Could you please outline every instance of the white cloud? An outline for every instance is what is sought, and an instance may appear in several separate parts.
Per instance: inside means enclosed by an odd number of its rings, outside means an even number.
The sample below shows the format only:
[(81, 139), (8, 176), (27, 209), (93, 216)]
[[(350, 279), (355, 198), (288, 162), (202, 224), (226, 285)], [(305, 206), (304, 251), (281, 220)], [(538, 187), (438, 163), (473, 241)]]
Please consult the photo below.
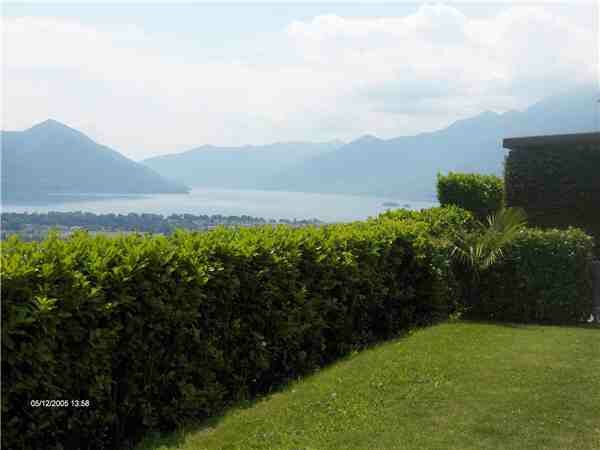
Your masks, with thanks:
[[(295, 22), (287, 29), (308, 62), (326, 65), (335, 65), (351, 70), (355, 78), (365, 80), (368, 87), (376, 94), (392, 84), (397, 86), (399, 95), (386, 97), (389, 101), (414, 100), (417, 94), (426, 98), (430, 96), (471, 95), (475, 107), (482, 100), (482, 96), (495, 94), (494, 90), (502, 89), (508, 92), (512, 86), (523, 85), (524, 79), (539, 92), (539, 85), (550, 84), (562, 80), (566, 83), (588, 81), (596, 77), (597, 69), (594, 58), (596, 48), (594, 30), (583, 29), (546, 11), (541, 7), (533, 8), (513, 7), (492, 18), (469, 19), (453, 6), (422, 6), (414, 15), (399, 18), (381, 19), (346, 19), (334, 16), (317, 17), (310, 22)], [(532, 100), (524, 97), (523, 102)]]
[[(573, 82), (596, 79), (598, 70), (597, 31), (584, 27), (576, 15), (558, 16), (547, 7), (507, 7), (494, 16), (472, 17), (453, 5), (424, 5), (411, 15), (401, 17), (353, 18), (329, 14), (291, 23), (284, 29), (255, 44), (262, 47), (260, 61), (244, 54), (217, 61), (201, 57), (202, 52), (177, 55), (178, 43), (133, 26), (115, 29), (97, 28), (66, 19), (25, 17), (4, 19), (5, 128), (19, 129), (50, 116), (85, 130), (103, 142), (137, 158), (207, 143), (224, 144), (258, 143), (279, 140), (351, 139), (368, 132), (386, 138), (440, 127), (455, 119), (487, 109), (499, 110), (520, 107)], [(587, 15), (593, 8), (589, 5), (580, 8)]]

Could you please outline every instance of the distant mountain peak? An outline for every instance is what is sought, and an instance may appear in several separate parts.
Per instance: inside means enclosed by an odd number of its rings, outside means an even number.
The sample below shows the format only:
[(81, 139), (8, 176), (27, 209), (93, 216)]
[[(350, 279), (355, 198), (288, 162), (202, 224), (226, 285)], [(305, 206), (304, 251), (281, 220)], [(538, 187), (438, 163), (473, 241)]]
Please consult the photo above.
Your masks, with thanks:
[(497, 117), (499, 114), (494, 111), (488, 110), (485, 111), (477, 115), (476, 117), (482, 118), (487, 117)]
[(44, 121), (32, 126), (30, 129), (48, 129), (52, 128), (59, 129), (72, 129), (63, 123), (58, 121), (54, 119), (49, 118)]
[(353, 142), (362, 144), (369, 143), (378, 142), (383, 141), (374, 135), (366, 134), (360, 137), (355, 141)]
[(461, 130), (465, 128), (474, 127), (480, 127), (484, 124), (494, 124), (501, 115), (491, 110), (488, 110), (473, 116), (457, 120), (450, 125), (445, 129), (450, 130)]
[(24, 130), (27, 132), (40, 133), (44, 135), (48, 135), (53, 136), (57, 135), (68, 136), (90, 139), (83, 133), (78, 130), (71, 127), (63, 123), (50, 118), (46, 120), (33, 126), (27, 130)]
[(79, 131), (53, 119), (49, 119), (23, 131), (13, 132), (7, 140), (3, 136), (2, 169), (2, 199), (46, 199), (50, 193), (158, 193), (187, 192), (187, 187), (163, 178), (152, 170), (125, 157), (115, 150), (97, 143)]

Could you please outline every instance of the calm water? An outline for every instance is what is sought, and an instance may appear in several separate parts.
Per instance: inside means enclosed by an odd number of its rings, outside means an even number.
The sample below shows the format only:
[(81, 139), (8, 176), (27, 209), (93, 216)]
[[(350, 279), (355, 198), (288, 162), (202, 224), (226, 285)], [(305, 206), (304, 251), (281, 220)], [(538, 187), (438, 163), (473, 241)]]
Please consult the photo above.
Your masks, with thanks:
[[(88, 195), (63, 197), (55, 196), (53, 203), (9, 204), (2, 205), (2, 211), (7, 212), (83, 211), (99, 214), (155, 213), (165, 215), (186, 213), (198, 215), (205, 214), (238, 215), (246, 215), (268, 219), (310, 219), (315, 218), (329, 222), (340, 222), (365, 219), (370, 216), (374, 216), (388, 209), (410, 205), (410, 209), (420, 209), (437, 205), (436, 203), (407, 201), (395, 198), (389, 198), (291, 192), (246, 190), (213, 189), (194, 189), (188, 194), (167, 194), (135, 196), (127, 195), (120, 196)], [(397, 202), (399, 206), (383, 206), (383, 202)]]

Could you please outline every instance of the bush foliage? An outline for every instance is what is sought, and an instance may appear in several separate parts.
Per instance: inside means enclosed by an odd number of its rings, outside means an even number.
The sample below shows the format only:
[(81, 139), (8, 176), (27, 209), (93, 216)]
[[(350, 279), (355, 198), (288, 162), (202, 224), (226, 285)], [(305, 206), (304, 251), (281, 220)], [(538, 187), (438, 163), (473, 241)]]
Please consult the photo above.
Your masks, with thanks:
[[(409, 327), (429, 323), (447, 314), (450, 270), (445, 249), (431, 243), (423, 223), (382, 220), (378, 222), (295, 229), (287, 227), (229, 230), (198, 234), (180, 232), (172, 237), (127, 236), (114, 239), (81, 233), (64, 241), (54, 236), (40, 243), (23, 243), (14, 239), (2, 244), (2, 413), (2, 448), (118, 448), (150, 429), (173, 429), (177, 424), (219, 413), (228, 403), (263, 392), (282, 382), (312, 370), (357, 347), (396, 335)], [(91, 400), (90, 408), (61, 408), (31, 407), (33, 399)]]
[[(592, 238), (579, 229), (555, 230), (544, 230), (529, 228), (519, 231), (515, 238), (503, 244), (503, 257), (486, 270), (480, 271), (477, 282), (470, 295), (464, 295), (463, 300), (468, 316), (481, 319), (520, 322), (555, 323), (575, 323), (586, 320), (592, 311), (591, 263), (593, 254), (593, 243)], [(461, 285), (468, 289), (470, 273), (464, 274), (464, 267), (457, 267), (457, 277), (462, 281)]]
[(449, 205), (455, 205), (465, 209), (473, 213), (477, 219), (483, 220), (499, 211), (503, 207), (504, 197), (504, 186), (502, 178), (492, 175), (486, 175), (470, 173), (455, 173), (451, 172), (446, 175), (438, 174), (437, 183), (437, 189), (438, 201), (442, 206)]
[(378, 221), (386, 220), (405, 221), (410, 221), (422, 223), (426, 226), (428, 234), (434, 238), (442, 238), (466, 231), (472, 230), (476, 227), (477, 222), (473, 214), (466, 210), (454, 205), (446, 205), (446, 206), (424, 209), (418, 211), (403, 209), (389, 210), (379, 215), (375, 220)]
[[(474, 229), (473, 215), (455, 206), (415, 212), (393, 211), (366, 222), (295, 229), (284, 226), (247, 229), (219, 229), (206, 233), (177, 232), (171, 237), (130, 235), (111, 238), (78, 233), (64, 241), (55, 236), (34, 244), (12, 239), (2, 244), (2, 447), (13, 449), (44, 448), (126, 448), (147, 430), (166, 430), (216, 414), (233, 402), (269, 391), (276, 385), (312, 371), (356, 348), (397, 335), (404, 330), (443, 318), (457, 306), (466, 272), (450, 263), (451, 235)], [(507, 245), (502, 262), (481, 274), (479, 301), (466, 304), (472, 316), (518, 321), (577, 321), (589, 312), (589, 255), (592, 240), (579, 230), (551, 231), (527, 230)], [(90, 400), (90, 407), (33, 407), (31, 400)]]

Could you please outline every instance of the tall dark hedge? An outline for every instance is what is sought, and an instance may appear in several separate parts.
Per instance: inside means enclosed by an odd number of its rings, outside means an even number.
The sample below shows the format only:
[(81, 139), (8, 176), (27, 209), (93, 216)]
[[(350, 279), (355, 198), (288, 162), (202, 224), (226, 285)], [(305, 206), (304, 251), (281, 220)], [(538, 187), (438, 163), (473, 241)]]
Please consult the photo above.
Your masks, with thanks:
[[(295, 229), (285, 227), (215, 231), (201, 234), (179, 233), (170, 238), (133, 236), (115, 238), (91, 237), (82, 233), (63, 241), (55, 236), (40, 243), (3, 242), (2, 256), (2, 447), (9, 449), (49, 449), (126, 448), (148, 430), (171, 430), (181, 423), (214, 415), (236, 400), (270, 390), (273, 386), (322, 366), (350, 350), (395, 335), (409, 327), (429, 323), (447, 314), (452, 282), (446, 249), (432, 243), (424, 223), (383, 220), (378, 222)], [(90, 400), (90, 407), (34, 407), (31, 400)]]
[[(511, 242), (503, 249), (504, 257), (489, 269), (483, 272), (476, 284), (475, 295), (465, 299), (466, 312), (468, 316), (481, 319), (520, 322), (553, 323), (578, 323), (588, 319), (592, 311), (592, 295), (591, 264), (593, 252), (593, 239), (579, 229), (553, 230), (530, 229), (522, 231), (516, 239)], [(458, 273), (456, 278), (463, 279)]]
[(471, 173), (455, 173), (451, 172), (446, 175), (438, 174), (437, 179), (437, 189), (438, 201), (442, 206), (451, 205), (457, 206), (472, 212), (478, 220), (483, 220), (499, 211), (503, 207), (504, 197), (504, 189), (503, 180), (496, 176)]
[(507, 157), (505, 167), (506, 201), (508, 206), (522, 207), (527, 213), (530, 223), (535, 226), (564, 228), (571, 226), (581, 228), (596, 238), (596, 255), (600, 257), (600, 143), (593, 145), (583, 145), (566, 147), (556, 146), (537, 148), (511, 150)]

